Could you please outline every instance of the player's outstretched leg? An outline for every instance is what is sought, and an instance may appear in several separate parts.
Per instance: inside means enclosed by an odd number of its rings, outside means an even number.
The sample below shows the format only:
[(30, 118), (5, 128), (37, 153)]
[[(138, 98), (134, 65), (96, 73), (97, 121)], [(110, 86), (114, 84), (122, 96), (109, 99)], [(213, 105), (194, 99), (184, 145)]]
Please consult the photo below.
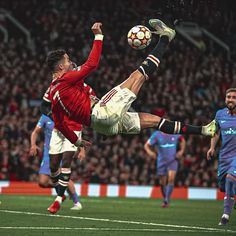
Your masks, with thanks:
[(159, 41), (157, 45), (151, 52), (145, 60), (141, 65), (138, 70), (147, 78), (152, 74), (159, 65), (163, 55), (169, 43), (175, 36), (175, 30), (165, 25), (161, 20), (157, 19), (150, 19), (149, 24), (157, 31), (155, 31), (160, 37)]
[(81, 204), (77, 193), (75, 187), (74, 183), (71, 179), (68, 184), (68, 186), (67, 191), (69, 195), (71, 200), (72, 200), (74, 204), (73, 207), (69, 208), (72, 210), (81, 210), (82, 208), (82, 204)]
[(215, 120), (214, 120), (207, 125), (203, 126), (195, 126), (182, 123), (184, 122), (176, 121), (171, 121), (152, 114), (145, 113), (139, 112), (140, 129), (152, 128), (156, 128), (161, 131), (168, 134), (193, 134), (200, 135), (209, 136), (213, 137), (215, 134), (217, 130), (217, 126)]
[(53, 214), (55, 214), (60, 208), (60, 206), (63, 201), (63, 197), (67, 188), (70, 178), (71, 173), (71, 169), (69, 168), (61, 168), (61, 173), (59, 177), (58, 183), (57, 194), (58, 194), (54, 202), (48, 209), (49, 212)]
[[(147, 57), (137, 70), (133, 72), (127, 80), (126, 80), (120, 85), (121, 89), (126, 88), (127, 88), (132, 91), (135, 95), (137, 95), (139, 91), (145, 80), (149, 78), (158, 67), (162, 58), (163, 55), (169, 43), (175, 36), (175, 30), (172, 29), (168, 27), (162, 22), (163, 26), (163, 27), (159, 29), (158, 27), (155, 32), (160, 35), (160, 38), (158, 43), (156, 46)], [(161, 22), (160, 20), (155, 20), (156, 21)], [(150, 20), (150, 21), (154, 21), (154, 20)]]
[(219, 225), (225, 225), (229, 222), (229, 218), (231, 213), (234, 202), (235, 191), (236, 181), (231, 175), (227, 174), (226, 179), (225, 186), (225, 190), (224, 205), (224, 214), (223, 214), (219, 223)]
[(157, 129), (165, 133), (172, 134), (199, 134), (207, 136), (212, 136), (212, 138), (215, 134), (217, 129), (217, 126), (215, 120), (212, 121), (208, 124), (204, 126), (199, 126), (187, 125), (181, 122), (177, 121), (170, 121), (165, 119), (161, 119), (157, 127)]

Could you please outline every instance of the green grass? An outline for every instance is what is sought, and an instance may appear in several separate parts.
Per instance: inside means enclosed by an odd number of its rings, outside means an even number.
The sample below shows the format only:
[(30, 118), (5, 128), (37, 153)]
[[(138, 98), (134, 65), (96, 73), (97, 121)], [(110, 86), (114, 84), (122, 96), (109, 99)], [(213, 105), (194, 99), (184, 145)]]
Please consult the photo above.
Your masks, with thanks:
[(0, 195), (0, 235), (3, 236), (13, 235), (26, 236), (32, 235), (36, 236), (69, 235), (99, 235), (103, 236), (110, 235), (114, 236), (123, 235), (127, 236), (132, 235), (138, 236), (145, 235), (161, 235), (180, 236), (191, 235), (195, 236), (214, 235), (236, 235), (236, 210), (233, 210), (231, 217), (230, 222), (226, 227), (218, 226), (218, 222), (222, 213), (223, 205), (223, 201), (200, 201), (172, 200), (170, 208), (162, 209), (160, 200), (142, 199), (98, 198), (82, 198), (83, 209), (80, 211), (71, 211), (72, 202), (68, 200), (65, 201), (60, 211), (55, 215), (50, 215), (46, 209), (53, 201), (55, 197), (23, 196)]

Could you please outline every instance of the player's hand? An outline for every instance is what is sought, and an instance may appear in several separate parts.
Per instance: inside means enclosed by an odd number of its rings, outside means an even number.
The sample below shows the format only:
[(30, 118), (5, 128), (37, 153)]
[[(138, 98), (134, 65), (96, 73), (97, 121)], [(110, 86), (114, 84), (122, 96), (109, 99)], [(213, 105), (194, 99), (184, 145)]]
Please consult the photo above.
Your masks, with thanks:
[(40, 148), (36, 145), (32, 145), (30, 149), (29, 155), (35, 157), (37, 154), (38, 150), (40, 150)]
[(178, 159), (178, 160), (182, 158), (183, 157), (183, 153), (180, 151), (179, 150), (176, 154), (176, 159)]
[(215, 156), (215, 149), (211, 148), (210, 148), (207, 153), (207, 160), (211, 160), (211, 158)]
[(77, 158), (81, 161), (83, 161), (85, 159), (86, 155), (86, 151), (84, 147), (80, 147), (80, 148)]
[(102, 23), (98, 22), (97, 22), (95, 23), (94, 23), (91, 29), (93, 31), (94, 35), (98, 34), (102, 34), (102, 30), (101, 29)]
[(148, 153), (148, 156), (152, 158), (152, 159), (156, 159), (157, 155), (155, 152), (152, 152)]
[(86, 140), (81, 140), (80, 147), (84, 147), (86, 151), (92, 144), (92, 143)]

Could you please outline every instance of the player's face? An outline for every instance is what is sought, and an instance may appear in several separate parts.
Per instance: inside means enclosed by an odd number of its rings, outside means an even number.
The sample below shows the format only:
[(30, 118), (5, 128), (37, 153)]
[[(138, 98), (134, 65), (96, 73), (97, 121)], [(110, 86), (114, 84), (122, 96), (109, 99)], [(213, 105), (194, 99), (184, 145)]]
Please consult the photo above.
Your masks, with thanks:
[(65, 53), (64, 58), (63, 64), (64, 70), (65, 72), (69, 71), (73, 69), (73, 64), (68, 55), (66, 54)]
[(226, 105), (229, 110), (236, 110), (236, 92), (230, 92), (226, 94), (226, 98), (225, 101)]

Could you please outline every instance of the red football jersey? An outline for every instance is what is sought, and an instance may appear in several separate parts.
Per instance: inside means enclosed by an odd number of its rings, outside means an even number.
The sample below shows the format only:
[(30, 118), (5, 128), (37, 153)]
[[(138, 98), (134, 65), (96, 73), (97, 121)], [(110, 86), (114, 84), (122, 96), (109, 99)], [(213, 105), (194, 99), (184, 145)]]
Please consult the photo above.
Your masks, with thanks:
[(53, 81), (49, 88), (49, 95), (52, 99), (52, 114), (55, 125), (55, 128), (62, 132), (63, 135), (73, 143), (77, 141), (78, 137), (73, 131), (66, 123), (66, 116), (71, 120), (83, 125), (90, 126), (90, 115), (91, 111), (90, 96), (86, 90), (84, 86), (84, 79), (92, 72), (97, 68), (100, 59), (102, 48), (102, 40), (96, 40), (96, 36), (95, 38), (92, 49), (88, 58), (86, 62), (75, 70), (67, 72), (60, 77), (54, 80)]
[[(82, 125), (77, 122), (76, 122), (72, 120), (70, 120), (68, 116), (63, 117), (65, 118), (65, 122), (68, 126), (68, 127), (74, 131), (81, 131), (82, 129)], [(96, 94), (95, 92), (90, 86), (85, 83), (84, 84), (84, 88), (85, 90), (88, 94), (89, 95), (95, 96), (96, 98)], [(52, 98), (50, 96), (49, 92), (50, 88), (48, 88), (43, 97), (44, 100), (50, 103), (51, 103)]]

